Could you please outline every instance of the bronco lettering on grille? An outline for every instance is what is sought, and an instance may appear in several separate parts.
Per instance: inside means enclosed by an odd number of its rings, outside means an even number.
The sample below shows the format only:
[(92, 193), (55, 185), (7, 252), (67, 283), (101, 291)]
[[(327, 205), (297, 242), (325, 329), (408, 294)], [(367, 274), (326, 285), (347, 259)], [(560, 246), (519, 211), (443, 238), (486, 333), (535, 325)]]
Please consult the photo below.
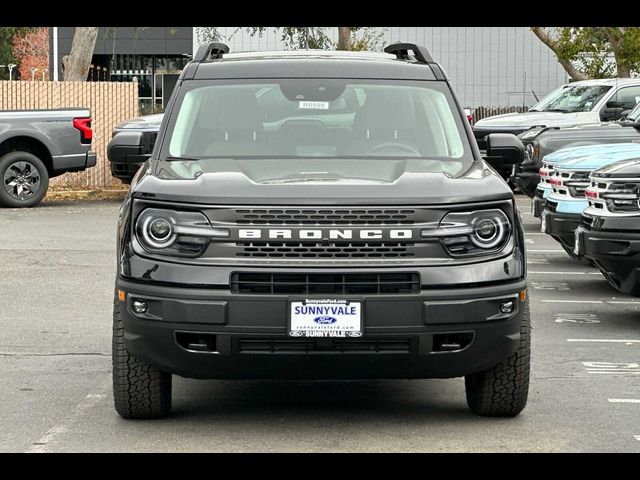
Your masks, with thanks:
[[(308, 240), (331, 239), (350, 239), (357, 238), (365, 240), (376, 239), (383, 239), (383, 229), (301, 229), (297, 230), (289, 229), (238, 229), (238, 235), (240, 239), (287, 239)], [(412, 229), (389, 229), (387, 238), (407, 240), (412, 238), (413, 234)]]

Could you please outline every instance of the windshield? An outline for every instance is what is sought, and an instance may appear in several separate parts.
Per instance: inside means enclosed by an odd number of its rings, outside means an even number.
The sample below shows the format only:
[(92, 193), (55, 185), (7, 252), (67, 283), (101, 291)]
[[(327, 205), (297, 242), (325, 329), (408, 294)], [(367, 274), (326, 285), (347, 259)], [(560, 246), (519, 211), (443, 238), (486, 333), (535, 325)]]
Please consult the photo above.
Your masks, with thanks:
[[(473, 159), (460, 116), (446, 84), (442, 82), (406, 81), (402, 82), (304, 78), (251, 81), (185, 81), (175, 108), (179, 109), (168, 126), (168, 142), (163, 143), (161, 158), (202, 160), (201, 167), (204, 171), (224, 168), (225, 162), (214, 159), (262, 160), (275, 159), (319, 159), (386, 160), (413, 159), (429, 163), (428, 170), (455, 174), (467, 169)], [(340, 162), (326, 162), (339, 170)]]
[(555, 111), (568, 113), (575, 112), (591, 111), (602, 97), (611, 89), (611, 86), (599, 85), (574, 85), (568, 84), (554, 91), (531, 108), (530, 111)]

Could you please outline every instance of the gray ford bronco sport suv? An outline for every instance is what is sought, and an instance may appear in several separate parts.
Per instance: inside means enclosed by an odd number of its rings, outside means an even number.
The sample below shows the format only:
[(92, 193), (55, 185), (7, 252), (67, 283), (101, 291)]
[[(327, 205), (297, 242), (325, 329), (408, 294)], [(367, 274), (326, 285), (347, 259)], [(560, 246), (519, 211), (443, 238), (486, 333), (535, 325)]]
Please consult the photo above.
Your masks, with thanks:
[[(425, 48), (410, 44), (389, 45), (383, 54), (309, 51), (228, 54), (226, 44), (202, 46), (181, 75), (165, 114), (151, 157), (136, 174), (119, 214), (118, 261), (113, 320), (113, 387), (116, 411), (125, 418), (162, 417), (171, 410), (172, 375), (205, 379), (407, 379), (465, 377), (467, 402), (474, 413), (492, 416), (515, 416), (525, 407), (529, 385), (530, 329), (523, 230), (511, 189), (481, 157), (469, 125), (446, 76)], [(522, 162), (525, 147), (511, 134), (489, 135), (486, 154), (507, 164)], [(141, 132), (122, 132), (111, 138), (109, 158), (119, 163), (145, 149)]]

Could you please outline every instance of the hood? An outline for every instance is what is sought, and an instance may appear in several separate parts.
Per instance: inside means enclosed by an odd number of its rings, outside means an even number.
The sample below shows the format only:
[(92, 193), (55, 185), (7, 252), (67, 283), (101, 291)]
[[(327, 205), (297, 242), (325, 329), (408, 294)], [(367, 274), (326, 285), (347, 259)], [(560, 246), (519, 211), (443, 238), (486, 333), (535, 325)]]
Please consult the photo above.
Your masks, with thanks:
[[(425, 171), (424, 165), (418, 165), (419, 160), (384, 160), (384, 164), (376, 165), (374, 174), (367, 173), (371, 168), (363, 168), (363, 160), (340, 160), (340, 175), (328, 174), (327, 160), (305, 160), (305, 172), (300, 172), (300, 159), (276, 160), (244, 160), (224, 159), (214, 172), (203, 172), (199, 162), (153, 160), (132, 188), (133, 196), (170, 201), (213, 204), (272, 204), (340, 205), (345, 204), (440, 204), (478, 202), (513, 198), (511, 190), (498, 174), (482, 161), (475, 161), (468, 170), (456, 178), (448, 174)], [(280, 172), (276, 177), (273, 172)]]
[[(632, 159), (637, 159), (640, 155), (640, 145), (634, 144), (630, 144), (634, 147), (619, 149), (621, 150), (612, 149), (608, 151), (603, 151), (589, 155), (570, 158), (557, 162), (556, 165), (559, 168), (577, 170), (587, 170), (591, 171), (618, 161)], [(629, 145), (627, 144), (618, 144), (621, 145)]]
[(501, 128), (526, 129), (533, 126), (562, 127), (573, 126), (578, 124), (593, 123), (599, 122), (598, 114), (595, 112), (575, 112), (571, 113), (549, 112), (525, 112), (523, 113), (510, 113), (490, 117), (477, 121), (472, 128), (480, 130), (485, 129)]
[(138, 117), (127, 120), (119, 124), (114, 128), (118, 129), (150, 129), (152, 128), (159, 129), (164, 115), (162, 112), (161, 114), (157, 114)]
[(618, 153), (623, 154), (627, 152), (640, 152), (640, 144), (634, 143), (615, 143), (611, 144), (587, 145), (563, 148), (547, 155), (543, 159), (543, 161), (551, 163), (563, 162), (569, 160), (574, 160)]
[(614, 163), (600, 168), (591, 173), (594, 177), (607, 178), (632, 178), (636, 177), (640, 179), (640, 158), (633, 159), (620, 161)]

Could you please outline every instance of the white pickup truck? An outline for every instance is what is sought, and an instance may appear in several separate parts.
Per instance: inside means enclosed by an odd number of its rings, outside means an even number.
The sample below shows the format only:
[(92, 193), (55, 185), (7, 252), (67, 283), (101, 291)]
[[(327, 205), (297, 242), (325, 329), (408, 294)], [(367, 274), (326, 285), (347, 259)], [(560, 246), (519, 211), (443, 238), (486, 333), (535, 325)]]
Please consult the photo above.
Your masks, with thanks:
[[(640, 78), (612, 78), (610, 79), (594, 79), (569, 83), (556, 89), (524, 113), (509, 113), (481, 119), (473, 125), (474, 135), (480, 148), (485, 149), (485, 137), (492, 133), (511, 133), (517, 135), (533, 127), (566, 127), (617, 120), (632, 110), (640, 99)], [(492, 164), (506, 179), (510, 175), (510, 168), (503, 168), (498, 164)]]

